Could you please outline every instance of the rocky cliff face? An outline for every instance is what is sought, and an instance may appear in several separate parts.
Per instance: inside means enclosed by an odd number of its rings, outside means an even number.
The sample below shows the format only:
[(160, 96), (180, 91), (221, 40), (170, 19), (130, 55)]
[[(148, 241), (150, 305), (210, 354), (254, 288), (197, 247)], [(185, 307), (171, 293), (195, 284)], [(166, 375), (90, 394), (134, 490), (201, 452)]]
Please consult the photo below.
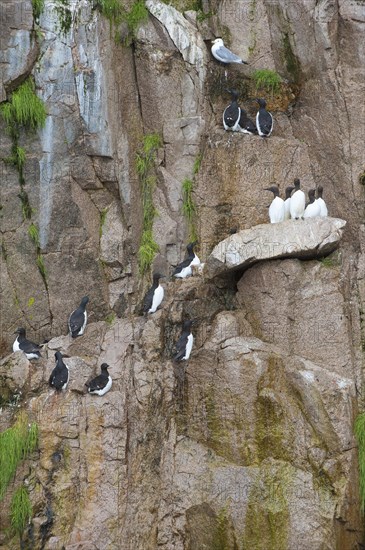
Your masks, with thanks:
[[(352, 426), (362, 402), (364, 267), (363, 187), (364, 155), (363, 143), (364, 3), (359, 0), (209, 2), (171, 7), (156, 0), (147, 0), (148, 18), (138, 27), (131, 46), (122, 45), (129, 33), (126, 23), (111, 24), (90, 1), (47, 1), (36, 22), (31, 2), (10, 2), (2, 9), (2, 102), (31, 74), (48, 112), (45, 127), (36, 134), (21, 132), (18, 143), (26, 150), (23, 185), (10, 162), (2, 162), (1, 205), (1, 328), (3, 356), (9, 352), (16, 326), (25, 326), (32, 340), (50, 339), (41, 361), (30, 364), (20, 352), (5, 358), (0, 366), (1, 431), (12, 425), (19, 409), (39, 424), (39, 451), (22, 463), (2, 502), (0, 547), (17, 548), (20, 540), (8, 531), (11, 494), (24, 481), (33, 505), (33, 520), (23, 536), (26, 547), (53, 549), (169, 549), (309, 550), (362, 548), (363, 528), (358, 495), (357, 452)], [(274, 259), (260, 250), (255, 264), (218, 278), (198, 274), (190, 280), (167, 282), (163, 309), (147, 319), (137, 316), (138, 306), (149, 279), (139, 277), (137, 258), (143, 220), (141, 190), (135, 162), (144, 135), (158, 133), (162, 139), (155, 163), (157, 182), (152, 198), (157, 212), (152, 231), (160, 250), (153, 265), (167, 274), (183, 256), (190, 230), (183, 214), (182, 181), (193, 180), (201, 260), (206, 261), (215, 246), (228, 237), (230, 230), (244, 230), (266, 222), (269, 200), (262, 190), (274, 179), (282, 189), (298, 175), (305, 191), (322, 183), (330, 214), (348, 222), (338, 250), (323, 260), (317, 260), (316, 243), (311, 260)], [(235, 85), (251, 117), (255, 114), (253, 69), (274, 68), (285, 80), (278, 93), (267, 93), (276, 124), (271, 139), (225, 133), (221, 128), (221, 113), (228, 100), (223, 89)], [(185, 317), (196, 318), (194, 351), (186, 369), (173, 367), (171, 352)], [(232, 49), (250, 64), (228, 68), (228, 79), (210, 56), (208, 40), (222, 34)], [(73, 341), (66, 335), (67, 316), (85, 294), (90, 295), (89, 322), (85, 336)], [(68, 391), (60, 396), (46, 386), (57, 349), (66, 355), (72, 376)], [(94, 375), (103, 361), (110, 364), (114, 387), (103, 397), (84, 395), (84, 383)], [(9, 156), (13, 143), (2, 122), (1, 159)], [(288, 222), (288, 234), (298, 246), (295, 223)], [(261, 242), (275, 243), (269, 224)], [(23, 216), (25, 199), (32, 215)]]

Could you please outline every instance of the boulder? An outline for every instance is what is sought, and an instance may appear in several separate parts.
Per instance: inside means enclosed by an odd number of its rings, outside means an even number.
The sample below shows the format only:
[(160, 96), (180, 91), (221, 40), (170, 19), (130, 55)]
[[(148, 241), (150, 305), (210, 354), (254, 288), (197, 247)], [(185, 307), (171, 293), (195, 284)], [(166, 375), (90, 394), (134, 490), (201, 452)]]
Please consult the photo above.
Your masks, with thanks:
[(342, 236), (346, 221), (336, 218), (325, 217), (327, 218), (314, 218), (303, 220), (290, 220), (276, 224), (261, 224), (235, 234), (217, 244), (206, 261), (205, 275), (212, 278), (238, 270), (244, 270), (251, 265), (259, 261), (272, 259), (285, 258), (313, 259), (325, 256), (335, 250)]

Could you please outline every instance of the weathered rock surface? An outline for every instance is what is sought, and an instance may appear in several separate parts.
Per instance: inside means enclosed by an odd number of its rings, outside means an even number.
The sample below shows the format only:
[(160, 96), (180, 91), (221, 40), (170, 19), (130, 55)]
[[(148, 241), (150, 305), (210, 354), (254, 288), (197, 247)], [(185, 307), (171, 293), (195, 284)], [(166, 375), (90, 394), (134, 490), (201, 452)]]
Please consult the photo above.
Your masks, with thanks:
[(336, 249), (342, 237), (344, 228), (346, 224), (344, 220), (326, 217), (327, 218), (315, 218), (303, 220), (289, 220), (285, 222), (274, 224), (261, 224), (234, 234), (218, 244), (207, 259), (204, 272), (208, 278), (226, 274), (235, 270), (245, 270), (251, 265), (259, 261), (282, 258), (290, 258), (311, 259), (323, 257)]
[[(126, 47), (113, 38), (126, 35), (126, 22), (118, 29), (102, 17), (91, 1), (77, 0), (68, 3), (48, 0), (37, 24), (33, 19), (30, 0), (4, 3), (1, 38), (1, 102), (31, 73), (48, 112), (46, 127), (39, 133), (19, 136), (27, 156), (23, 171), (33, 219), (23, 219), (18, 172), (4, 161), (0, 189), (1, 253), (1, 350), (10, 352), (15, 326), (25, 326), (36, 342), (53, 337), (39, 362), (28, 362), (19, 353), (6, 358), (0, 367), (1, 431), (12, 425), (19, 410), (39, 424), (39, 451), (21, 465), (0, 506), (0, 547), (9, 550), (19, 549), (19, 538), (9, 531), (9, 510), (14, 489), (25, 481), (34, 510), (30, 531), (24, 533), (23, 546), (51, 549), (194, 550), (221, 548), (236, 550), (355, 550), (365, 542), (359, 504), (356, 443), (352, 434), (353, 420), (362, 409), (365, 276), (364, 188), (359, 179), (365, 167), (361, 111), (365, 65), (363, 4), (360, 0), (216, 2), (204, 3), (198, 13), (182, 0), (174, 0), (174, 6), (147, 0), (149, 15), (136, 32), (132, 47)], [(163, 138), (156, 159), (154, 236), (161, 250), (156, 262), (167, 274), (184, 256), (189, 231), (182, 212), (182, 180), (192, 178), (201, 259), (204, 263), (216, 244), (225, 240), (232, 230), (248, 230), (267, 221), (268, 196), (262, 190), (275, 180), (281, 191), (298, 176), (305, 191), (322, 184), (330, 215), (348, 221), (338, 252), (322, 261), (291, 259), (259, 262), (247, 268), (239, 281), (230, 277), (205, 281), (201, 276), (165, 283), (166, 295), (161, 311), (146, 319), (132, 315), (149, 281), (139, 279), (137, 261), (142, 222), (141, 189), (134, 163), (144, 135), (154, 132)], [(255, 69), (274, 68), (285, 80), (285, 97), (263, 90), (276, 123), (270, 139), (226, 133), (221, 128), (227, 86), (238, 86), (243, 107), (255, 118), (255, 85), (249, 78)], [(171, 355), (185, 317), (196, 319), (194, 349), (188, 365), (173, 366)], [(222, 35), (233, 50), (250, 62), (248, 66), (228, 66), (226, 75), (211, 57), (209, 39)], [(90, 294), (89, 321), (84, 337), (72, 341), (67, 334), (67, 316), (84, 294)], [(57, 349), (63, 352), (72, 377), (68, 391), (58, 394), (47, 385)], [(103, 360), (110, 364), (114, 387), (102, 398), (84, 393), (84, 382), (97, 374)], [(12, 144), (1, 120), (0, 159), (10, 156)], [(40, 251), (29, 236), (31, 222), (39, 229)], [(41, 252), (47, 275), (43, 279), (36, 264)], [(65, 30), (65, 9), (71, 26)]]

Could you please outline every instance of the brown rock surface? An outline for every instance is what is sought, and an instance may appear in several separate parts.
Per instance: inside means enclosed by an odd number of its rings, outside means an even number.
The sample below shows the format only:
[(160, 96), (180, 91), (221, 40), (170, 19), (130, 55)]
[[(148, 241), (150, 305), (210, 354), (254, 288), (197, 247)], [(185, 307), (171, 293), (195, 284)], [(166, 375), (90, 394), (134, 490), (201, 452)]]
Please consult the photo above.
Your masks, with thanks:
[[(39, 451), (23, 462), (0, 505), (0, 548), (19, 549), (19, 538), (8, 531), (10, 503), (14, 489), (25, 481), (33, 507), (32, 530), (24, 533), (24, 544), (42, 549), (208, 550), (354, 550), (363, 544), (363, 523), (359, 504), (356, 442), (353, 437), (353, 420), (362, 409), (364, 280), (364, 190), (359, 178), (365, 167), (363, 140), (364, 27), (363, 4), (360, 0), (210, 2), (197, 12), (180, 0), (172, 6), (153, 0), (147, 2), (149, 17), (137, 30), (130, 48), (113, 39), (126, 33), (126, 24), (112, 26), (91, 3), (80, 1), (65, 4), (46, 1), (38, 23), (33, 22), (31, 2), (6, 2), (1, 23), (1, 102), (31, 73), (48, 112), (46, 127), (36, 134), (20, 133), (19, 144), (26, 150), (25, 187), (32, 211), (31, 220), (23, 219), (18, 172), (4, 161), (0, 188), (1, 260), (0, 326), (2, 354), (10, 352), (15, 326), (25, 326), (36, 342), (51, 338), (41, 361), (29, 363), (20, 353), (6, 357), (0, 366), (1, 431), (12, 425), (19, 410), (39, 425)], [(134, 163), (144, 135), (159, 132), (163, 142), (157, 153), (154, 234), (161, 251), (155, 262), (167, 274), (183, 257), (188, 239), (181, 185), (185, 178), (193, 180), (200, 259), (205, 262), (213, 249), (235, 229), (248, 230), (266, 222), (268, 203), (261, 190), (274, 180), (282, 190), (299, 175), (304, 191), (322, 184), (330, 215), (348, 222), (339, 250), (324, 260), (267, 259), (248, 268), (238, 281), (232, 277), (208, 282), (199, 274), (186, 281), (165, 281), (165, 298), (160, 311), (146, 319), (133, 314), (149, 281), (139, 277), (137, 259), (142, 223), (141, 190)], [(268, 140), (224, 132), (221, 127), (227, 86), (237, 86), (250, 117), (255, 117), (253, 70), (273, 68), (286, 80), (282, 92), (262, 91), (275, 118), (274, 134)], [(185, 317), (195, 318), (193, 354), (187, 365), (172, 365), (171, 354)], [(249, 61), (249, 66), (228, 66), (226, 75), (211, 57), (209, 40), (221, 34), (231, 49)], [(90, 296), (88, 325), (84, 336), (73, 341), (67, 335), (67, 317), (86, 293)], [(62, 350), (72, 378), (68, 390), (59, 394), (47, 386), (56, 350)], [(101, 398), (84, 393), (84, 382), (97, 374), (103, 361), (109, 363), (114, 386)], [(1, 119), (0, 159), (10, 156), (12, 144)], [(39, 251), (28, 233), (31, 222), (39, 229)], [(44, 257), (45, 281), (37, 266), (37, 255)], [(68, 14), (72, 28), (61, 28)]]

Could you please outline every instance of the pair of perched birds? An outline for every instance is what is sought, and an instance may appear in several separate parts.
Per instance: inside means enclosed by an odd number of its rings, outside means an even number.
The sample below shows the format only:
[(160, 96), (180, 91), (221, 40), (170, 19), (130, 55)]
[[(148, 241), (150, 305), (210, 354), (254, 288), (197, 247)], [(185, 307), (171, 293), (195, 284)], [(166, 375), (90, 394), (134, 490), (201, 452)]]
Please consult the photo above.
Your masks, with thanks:
[(309, 202), (306, 207), (305, 194), (300, 188), (300, 181), (297, 177), (294, 181), (294, 186), (286, 187), (285, 200), (279, 197), (279, 190), (277, 186), (273, 186), (264, 189), (270, 191), (274, 194), (274, 198), (269, 208), (269, 213), (270, 223), (279, 223), (286, 220), (293, 219), (303, 219), (317, 217), (326, 217), (328, 213), (326, 204), (322, 197), (324, 188), (320, 185), (317, 189), (317, 200), (315, 196), (316, 189), (311, 189), (308, 193)]
[[(89, 301), (88, 296), (84, 296), (81, 301), (80, 306), (71, 313), (68, 320), (68, 324), (69, 332), (72, 338), (80, 336), (84, 333), (87, 322), (87, 315), (86, 306)], [(34, 343), (26, 339), (26, 332), (24, 328), (19, 328), (14, 332), (18, 335), (13, 344), (13, 351), (23, 351), (26, 355), (28, 359), (37, 359), (41, 357), (41, 352), (42, 346)]]
[[(153, 283), (152, 285), (146, 294), (143, 301), (143, 310), (144, 314), (155, 313), (157, 309), (160, 305), (164, 297), (164, 290), (159, 280), (166, 277), (159, 273), (153, 273)], [(176, 278), (185, 278), (191, 276), (193, 267), (201, 265), (200, 260), (194, 251), (194, 248), (197, 244), (197, 242), (192, 242), (187, 245), (187, 257), (179, 264), (175, 268), (172, 276)]]
[[(90, 299), (85, 295), (82, 299), (79, 307), (72, 312), (69, 318), (68, 323), (70, 334), (73, 338), (80, 336), (84, 333), (87, 322), (87, 315), (86, 306)], [(69, 369), (64, 362), (61, 352), (55, 352), (56, 365), (51, 374), (48, 383), (58, 391), (66, 389), (69, 381)], [(13, 351), (23, 351), (29, 360), (40, 358), (42, 346), (34, 343), (26, 338), (26, 330), (23, 328), (18, 328), (16, 332), (17, 336), (13, 344)], [(101, 366), (101, 374), (96, 377), (86, 384), (89, 393), (99, 395), (103, 395), (112, 387), (112, 380), (108, 372), (109, 365), (104, 362)]]
[(273, 118), (270, 112), (266, 110), (266, 101), (263, 99), (256, 99), (259, 105), (259, 109), (256, 116), (256, 124), (248, 117), (246, 111), (238, 106), (238, 92), (234, 90), (227, 90), (231, 95), (232, 99), (230, 105), (225, 108), (223, 115), (223, 125), (225, 130), (244, 133), (252, 135), (258, 134), (262, 137), (268, 137), (271, 135), (273, 128)]

